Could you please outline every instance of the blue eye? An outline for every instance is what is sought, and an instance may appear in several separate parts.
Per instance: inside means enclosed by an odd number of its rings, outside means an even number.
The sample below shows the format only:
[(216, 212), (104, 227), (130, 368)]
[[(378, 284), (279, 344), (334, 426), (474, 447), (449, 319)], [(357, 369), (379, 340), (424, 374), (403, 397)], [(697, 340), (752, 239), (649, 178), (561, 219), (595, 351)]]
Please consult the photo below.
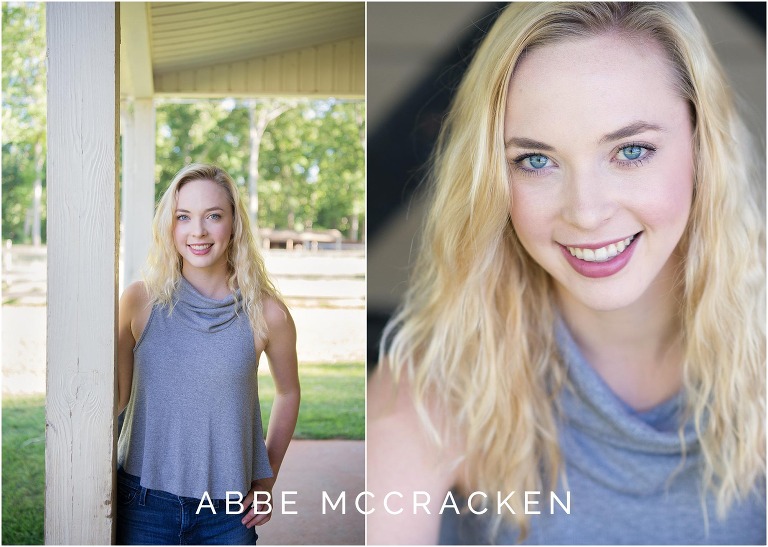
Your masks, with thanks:
[(186, 220), (189, 218), (188, 215), (184, 214), (177, 215), (177, 220), (182, 221), (182, 220)]
[(208, 217), (214, 220), (219, 220), (222, 218), (220, 214), (216, 213), (213, 213)]
[(541, 169), (545, 167), (549, 161), (549, 158), (546, 156), (538, 154), (534, 154), (526, 157), (523, 161), (527, 160), (529, 166), (536, 170)]
[[(624, 147), (619, 150), (617, 155), (623, 156), (623, 159), (630, 161), (639, 159), (647, 153), (648, 149), (642, 146), (636, 145), (630, 145)], [(620, 156), (619, 159), (622, 159)]]
[(511, 160), (511, 165), (518, 171), (528, 175), (541, 175), (549, 173), (550, 169), (548, 168), (557, 167), (554, 161), (548, 156), (535, 152), (531, 153), (523, 154)]

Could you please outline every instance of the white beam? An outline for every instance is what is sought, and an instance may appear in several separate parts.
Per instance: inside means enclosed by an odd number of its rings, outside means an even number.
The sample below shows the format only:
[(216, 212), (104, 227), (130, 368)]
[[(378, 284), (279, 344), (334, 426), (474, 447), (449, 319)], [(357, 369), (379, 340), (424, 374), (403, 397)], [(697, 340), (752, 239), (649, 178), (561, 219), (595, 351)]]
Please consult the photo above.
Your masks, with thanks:
[(114, 3), (52, 3), (47, 4), (48, 89), (47, 94), (48, 263), (45, 540), (46, 544), (108, 544), (113, 540), (115, 441), (115, 394), (117, 243), (116, 201), (118, 120), (118, 5)]
[(152, 67), (151, 42), (149, 27), (148, 4), (144, 2), (122, 2), (120, 12), (120, 18), (122, 41), (120, 50), (121, 54), (121, 92), (124, 97), (143, 98), (151, 98), (154, 93), (154, 84)]
[(154, 212), (155, 166), (155, 111), (152, 99), (135, 100), (128, 107), (125, 115), (127, 124), (124, 129), (123, 140), (124, 149), (122, 195), (122, 215), (124, 257), (121, 290), (131, 282), (141, 279), (141, 268), (146, 259), (152, 238), (151, 226)]

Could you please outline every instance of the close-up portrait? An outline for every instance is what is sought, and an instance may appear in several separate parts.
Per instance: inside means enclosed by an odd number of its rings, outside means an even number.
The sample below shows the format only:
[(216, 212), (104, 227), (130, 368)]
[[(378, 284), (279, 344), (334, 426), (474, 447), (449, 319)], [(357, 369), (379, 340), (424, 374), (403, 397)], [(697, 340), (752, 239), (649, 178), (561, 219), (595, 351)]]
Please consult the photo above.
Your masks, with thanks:
[(368, 544), (766, 544), (765, 303), (765, 6), (639, 2), (549, 2), (545, 3), (414, 5), (411, 20), (400, 27), (405, 7), (372, 3), (368, 10), (369, 162), (367, 468)]

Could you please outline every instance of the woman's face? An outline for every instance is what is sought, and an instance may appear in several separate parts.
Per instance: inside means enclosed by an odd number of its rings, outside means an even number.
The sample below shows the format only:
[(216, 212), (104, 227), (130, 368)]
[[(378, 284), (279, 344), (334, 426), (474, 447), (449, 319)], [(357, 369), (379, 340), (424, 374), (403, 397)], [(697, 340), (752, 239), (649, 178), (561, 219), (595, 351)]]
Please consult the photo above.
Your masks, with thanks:
[(196, 269), (211, 271), (226, 270), (228, 248), (231, 240), (233, 224), (232, 208), (227, 196), (227, 192), (219, 185), (210, 180), (192, 180), (184, 185), (178, 190), (176, 209), (174, 213), (173, 234), (175, 246), (183, 261), (183, 270)]
[(524, 248), (554, 279), (559, 293), (595, 310), (616, 310), (630, 305), (655, 288), (658, 295), (670, 290), (678, 260), (673, 254), (685, 228), (690, 213), (693, 185), (692, 131), (688, 103), (675, 92), (673, 73), (657, 43), (606, 34), (589, 38), (569, 40), (533, 50), (520, 61), (509, 84), (504, 130), (512, 200), (510, 210), (513, 226)]

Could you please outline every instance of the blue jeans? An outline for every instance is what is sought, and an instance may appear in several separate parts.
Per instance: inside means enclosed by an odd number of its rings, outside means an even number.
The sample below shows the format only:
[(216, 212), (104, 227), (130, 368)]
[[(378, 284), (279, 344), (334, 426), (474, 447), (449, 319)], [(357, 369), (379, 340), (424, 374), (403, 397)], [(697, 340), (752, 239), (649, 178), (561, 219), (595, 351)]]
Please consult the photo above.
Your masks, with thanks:
[(147, 489), (140, 485), (140, 478), (130, 475), (119, 469), (117, 479), (117, 508), (116, 543), (122, 545), (222, 544), (237, 545), (255, 545), (258, 538), (254, 528), (248, 529), (241, 522), (243, 514), (226, 514), (226, 500), (213, 500), (215, 515), (207, 502), (199, 514), (195, 514), (200, 504), (200, 499), (178, 496), (164, 491)]

